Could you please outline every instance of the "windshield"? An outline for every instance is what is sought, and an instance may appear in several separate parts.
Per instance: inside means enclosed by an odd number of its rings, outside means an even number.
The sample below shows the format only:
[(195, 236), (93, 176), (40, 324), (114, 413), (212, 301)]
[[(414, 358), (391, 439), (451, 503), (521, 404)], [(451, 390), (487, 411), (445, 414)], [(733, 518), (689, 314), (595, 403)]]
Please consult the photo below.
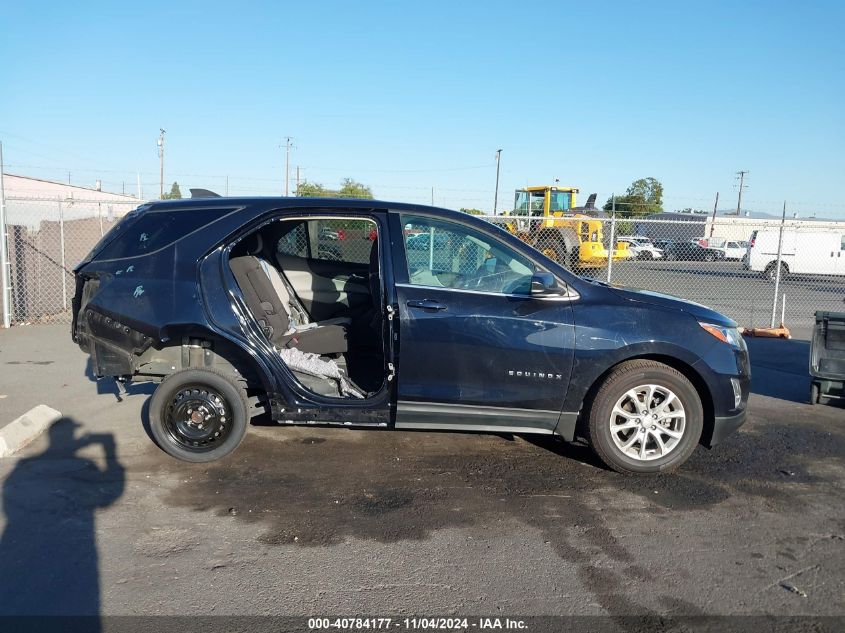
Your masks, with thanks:
[(545, 191), (535, 191), (517, 190), (515, 196), (514, 215), (529, 215), (533, 217), (542, 217), (544, 214), (544, 207)]
[(556, 191), (550, 191), (550, 212), (560, 212), (569, 210), (572, 206), (572, 195), (570, 192)]

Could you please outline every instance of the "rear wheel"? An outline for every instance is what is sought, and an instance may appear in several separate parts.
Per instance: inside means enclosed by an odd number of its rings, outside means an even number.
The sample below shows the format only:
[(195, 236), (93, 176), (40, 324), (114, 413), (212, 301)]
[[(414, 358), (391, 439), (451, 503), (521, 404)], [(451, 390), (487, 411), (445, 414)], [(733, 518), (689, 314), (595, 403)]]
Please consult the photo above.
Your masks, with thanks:
[(711, 262), (715, 261), (716, 257), (713, 253), (709, 252), (705, 254), (704, 259), (707, 262)]
[(684, 375), (669, 366), (654, 361), (636, 360), (623, 363), (613, 370), (601, 386), (589, 406), (588, 425), (590, 444), (601, 460), (611, 468), (622, 473), (653, 473), (674, 470), (686, 461), (694, 450), (700, 438), (703, 426), (703, 407), (696, 389)]
[(653, 253), (650, 251), (644, 251), (639, 254), (639, 259), (648, 260), (652, 260), (653, 258)]
[[(770, 262), (764, 270), (763, 276), (767, 279), (771, 281), (775, 281), (777, 274), (777, 262)], [(785, 279), (788, 272), (788, 266), (783, 262), (781, 262), (781, 272), (780, 276), (781, 280)]]
[(188, 369), (171, 374), (158, 386), (150, 401), (150, 422), (152, 435), (160, 448), (170, 455), (184, 461), (199, 463), (213, 461), (231, 453), (242, 442), (249, 421), (247, 396), (243, 386), (232, 377), (219, 371), (207, 369)]

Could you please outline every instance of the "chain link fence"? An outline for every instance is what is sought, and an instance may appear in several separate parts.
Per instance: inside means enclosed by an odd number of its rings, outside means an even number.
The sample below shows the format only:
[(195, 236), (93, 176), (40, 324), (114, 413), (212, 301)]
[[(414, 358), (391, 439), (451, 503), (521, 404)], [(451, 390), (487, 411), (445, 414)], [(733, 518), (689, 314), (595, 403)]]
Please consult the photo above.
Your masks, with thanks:
[(710, 217), (691, 213), (689, 219), (677, 220), (618, 218), (528, 218), (524, 216), (492, 216), (484, 218), (503, 227), (577, 273), (605, 282), (669, 294), (706, 305), (729, 316), (745, 328), (777, 326), (782, 320), (798, 338), (810, 338), (816, 310), (845, 311), (845, 222), (782, 220), (756, 220), (745, 218)]
[(12, 324), (55, 321), (69, 322), (71, 317), (71, 303), (75, 289), (72, 270), (111, 227), (124, 215), (139, 205), (141, 201), (116, 201), (6, 197), (8, 257), (10, 288), (2, 291), (3, 301), (10, 301)]
[[(483, 218), (499, 225), (578, 273), (613, 284), (661, 292), (705, 304), (733, 318), (743, 327), (766, 327), (783, 322), (800, 338), (809, 338), (816, 310), (845, 311), (845, 222), (837, 222), (711, 217), (695, 214), (684, 220), (566, 217), (490, 216)], [(10, 300), (12, 323), (69, 321), (74, 285), (72, 269), (119, 219), (142, 201), (46, 200), (42, 198), (7, 198), (7, 228), (10, 270)], [(279, 243), (278, 249), (288, 248), (298, 254), (311, 248), (311, 257), (367, 264), (376, 228), (367, 221), (318, 220), (289, 233), (289, 244)], [(439, 251), (436, 240), (445, 238), (411, 230), (406, 240), (409, 260)], [(435, 239), (434, 249), (429, 248), (429, 239)]]

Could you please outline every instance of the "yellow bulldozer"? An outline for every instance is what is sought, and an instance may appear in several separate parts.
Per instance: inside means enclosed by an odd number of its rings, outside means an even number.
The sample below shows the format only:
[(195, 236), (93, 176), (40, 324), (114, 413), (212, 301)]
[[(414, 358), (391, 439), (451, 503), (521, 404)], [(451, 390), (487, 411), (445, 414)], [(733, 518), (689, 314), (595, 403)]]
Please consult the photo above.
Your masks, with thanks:
[[(576, 196), (579, 192), (578, 188), (551, 186), (534, 186), (516, 190), (513, 211), (505, 214), (510, 217), (506, 223), (506, 229), (552, 259), (575, 270), (585, 270), (602, 268), (608, 265), (609, 236), (606, 243), (603, 233), (603, 222), (598, 218), (607, 217), (595, 207), (596, 194), (591, 194), (583, 207), (576, 207)], [(618, 242), (613, 248), (612, 259), (616, 261), (633, 257), (626, 242)]]

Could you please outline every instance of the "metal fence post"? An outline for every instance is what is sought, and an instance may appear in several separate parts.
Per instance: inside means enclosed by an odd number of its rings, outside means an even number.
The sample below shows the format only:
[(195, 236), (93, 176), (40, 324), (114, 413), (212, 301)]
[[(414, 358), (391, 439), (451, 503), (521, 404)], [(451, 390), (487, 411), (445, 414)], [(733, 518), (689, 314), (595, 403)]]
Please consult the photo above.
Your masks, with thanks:
[(782, 266), (782, 244), (786, 213), (786, 200), (783, 204), (782, 220), (780, 226), (778, 244), (775, 281), (773, 297), (770, 327), (775, 328), (776, 315)]
[(616, 220), (615, 197), (615, 193), (612, 197), (612, 210), (610, 234), (608, 250), (608, 260), (607, 279), (607, 283), (610, 283), (612, 278), (612, 269), (613, 257), (615, 242), (615, 226)]
[(62, 300), (63, 310), (67, 311), (67, 291), (66, 266), (65, 243), (63, 205), (60, 197), (58, 203), (60, 236), (60, 247), (61, 265), (60, 270), (62, 286)]
[(2, 302), (3, 306), (2, 310), (3, 328), (9, 328), (11, 324), (11, 302), (12, 296), (10, 284), (10, 265), (8, 253), (8, 246), (6, 212), (6, 202), (3, 175), (4, 167), (2, 147), (2, 142), (0, 142), (0, 285), (3, 291)]

